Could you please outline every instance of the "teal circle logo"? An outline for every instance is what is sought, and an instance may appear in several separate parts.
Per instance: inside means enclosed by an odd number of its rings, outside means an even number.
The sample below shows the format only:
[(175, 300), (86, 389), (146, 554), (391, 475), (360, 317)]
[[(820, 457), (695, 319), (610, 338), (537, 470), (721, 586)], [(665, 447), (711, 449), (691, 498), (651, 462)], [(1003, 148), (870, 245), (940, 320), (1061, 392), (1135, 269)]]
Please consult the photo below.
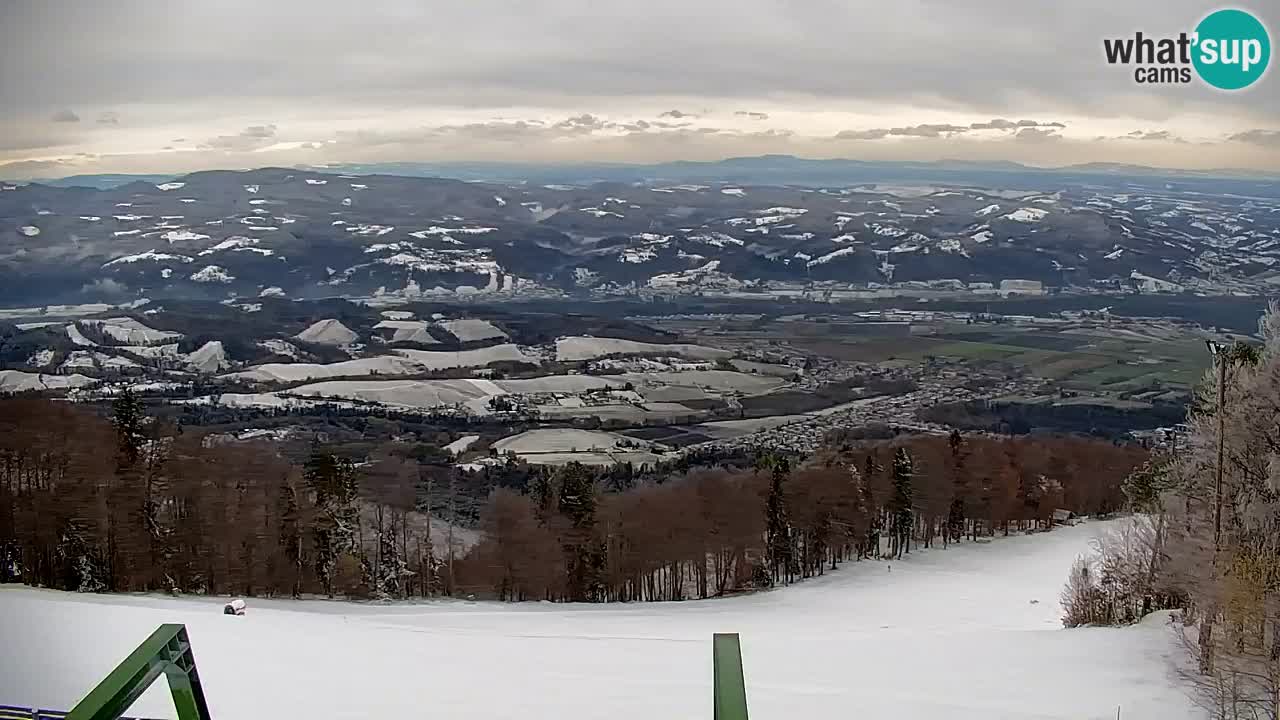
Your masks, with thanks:
[(1197, 73), (1208, 84), (1221, 90), (1239, 90), (1254, 84), (1265, 72), (1271, 56), (1270, 38), (1264, 25), (1250, 13), (1236, 9), (1221, 9), (1208, 15), (1196, 26), (1192, 61)]

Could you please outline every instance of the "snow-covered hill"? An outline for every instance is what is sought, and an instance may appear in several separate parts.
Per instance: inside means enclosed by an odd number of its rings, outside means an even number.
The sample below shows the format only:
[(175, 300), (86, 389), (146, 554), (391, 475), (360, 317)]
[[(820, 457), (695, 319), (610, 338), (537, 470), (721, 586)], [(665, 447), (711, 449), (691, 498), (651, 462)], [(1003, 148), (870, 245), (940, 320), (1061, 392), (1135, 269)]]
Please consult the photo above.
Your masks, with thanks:
[[(208, 171), (185, 176), (179, 193), (151, 183), (132, 183), (103, 191), (25, 184), (0, 194), (0, 304), (49, 304), (144, 292), (151, 297), (220, 300), (229, 296), (459, 298), (512, 299), (577, 292), (598, 295), (628, 294), (642, 288), (661, 293), (734, 293), (790, 290), (816, 283), (862, 288), (887, 283), (995, 283), (1007, 279), (1036, 280), (1048, 287), (1154, 291), (1129, 279), (1134, 271), (1168, 284), (1160, 292), (1187, 290), (1268, 293), (1280, 279), (1280, 202), (1273, 184), (1202, 180), (1193, 184), (1096, 178), (1084, 186), (1047, 174), (1027, 188), (1010, 175), (997, 186), (965, 180), (947, 187), (867, 183), (808, 188), (713, 182), (706, 184), (505, 184), (382, 175), (347, 178), (301, 170), (261, 169), (244, 172)], [(466, 322), (458, 331), (481, 340), (499, 336)]]
[[(1178, 651), (1164, 613), (1131, 628), (1063, 630), (1057, 596), (1073, 559), (1085, 550), (1099, 523), (1042, 534), (917, 554), (902, 562), (863, 562), (791, 588), (729, 599), (681, 603), (580, 606), (451, 602), (391, 605), (251, 600), (246, 617), (222, 616), (221, 600), (82, 595), (0, 587), (0, 637), (5, 638), (4, 672), (0, 672), (0, 702), (68, 709), (161, 622), (186, 622), (213, 715), (221, 720), (438, 716), (458, 720), (509, 718), (701, 718), (711, 716), (711, 634), (720, 631), (741, 632), (751, 717), (757, 720), (872, 718), (973, 720), (1115, 718), (1118, 707), (1124, 720), (1179, 720), (1204, 717), (1172, 679), (1170, 660)], [(161, 682), (135, 704), (135, 714), (172, 718), (172, 705)]]

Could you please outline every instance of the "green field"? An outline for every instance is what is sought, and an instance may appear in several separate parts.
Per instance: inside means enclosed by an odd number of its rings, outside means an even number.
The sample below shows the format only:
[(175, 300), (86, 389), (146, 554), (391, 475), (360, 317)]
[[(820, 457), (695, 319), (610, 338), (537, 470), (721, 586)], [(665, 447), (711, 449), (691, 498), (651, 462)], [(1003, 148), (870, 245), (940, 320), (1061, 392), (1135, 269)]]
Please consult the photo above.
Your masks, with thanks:
[(788, 340), (797, 347), (830, 357), (859, 362), (917, 362), (929, 357), (980, 365), (992, 362), (1061, 383), (1068, 390), (1128, 392), (1159, 388), (1188, 391), (1198, 381), (1208, 363), (1202, 340), (1185, 336), (1173, 339), (1123, 331), (1104, 334), (1062, 333), (1052, 329), (1009, 329), (967, 326), (947, 327), (937, 334), (871, 338), (841, 334), (839, 324), (830, 324), (821, 337), (805, 333)]

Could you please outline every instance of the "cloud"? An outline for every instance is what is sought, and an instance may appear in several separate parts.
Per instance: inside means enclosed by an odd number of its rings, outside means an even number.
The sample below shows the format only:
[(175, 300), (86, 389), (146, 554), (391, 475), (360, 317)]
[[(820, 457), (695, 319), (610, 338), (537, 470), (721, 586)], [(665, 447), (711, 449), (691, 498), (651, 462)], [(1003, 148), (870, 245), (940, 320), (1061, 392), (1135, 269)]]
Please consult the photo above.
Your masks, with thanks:
[(201, 146), (203, 148), (224, 151), (247, 151), (265, 147), (275, 142), (277, 127), (273, 124), (248, 126), (235, 135), (225, 135), (217, 136), (205, 141)]
[(1022, 120), (1014, 121), (1000, 118), (996, 118), (986, 122), (981, 122), (971, 123), (968, 127), (972, 130), (996, 130), (1009, 131), (1021, 128), (1064, 128), (1067, 126), (1060, 122), (1041, 122), (1030, 120)]
[(893, 128), (889, 129), (889, 135), (900, 136), (925, 137), (938, 137), (942, 135), (949, 135), (967, 132), (969, 128), (950, 124), (924, 124), (914, 126)]
[(264, 139), (276, 137), (276, 125), (259, 125), (257, 126), (249, 126), (239, 134), (243, 137)]
[(735, 111), (734, 115), (747, 117), (753, 120), (765, 120), (769, 119), (769, 115), (763, 112), (747, 111)]
[(1018, 130), (1014, 136), (1017, 141), (1024, 142), (1039, 142), (1061, 140), (1062, 136), (1058, 134), (1056, 127), (1044, 128), (1028, 126)]
[(1175, 136), (1171, 131), (1167, 130), (1149, 131), (1136, 130), (1127, 134), (1124, 138), (1142, 141), (1171, 141), (1176, 142), (1183, 140)]
[(581, 134), (588, 133), (605, 128), (608, 124), (602, 119), (591, 114), (583, 114), (570, 117), (556, 124), (553, 128), (572, 134)]
[(889, 129), (871, 129), (869, 130), (844, 130), (837, 133), (834, 138), (838, 140), (875, 140), (885, 138), (889, 133)]
[(970, 127), (940, 123), (936, 123), (890, 128), (878, 128), (862, 130), (846, 130), (838, 132), (834, 137), (838, 140), (876, 140), (891, 136), (904, 137), (934, 138), (961, 134), (969, 131)]
[(113, 111), (105, 111), (98, 114), (96, 121), (98, 124), (111, 125), (115, 125), (119, 124), (119, 114)]
[(1267, 148), (1275, 148), (1280, 149), (1280, 130), (1255, 129), (1245, 131), (1236, 133), (1228, 136), (1227, 141), (1247, 143)]
[(69, 109), (64, 109), (55, 113), (51, 118), (53, 122), (64, 123), (76, 123), (80, 122), (80, 117), (74, 112)]
[(667, 117), (675, 119), (690, 118), (695, 118), (699, 116), (691, 113), (681, 111), (677, 109), (673, 109), (664, 112), (659, 115), (660, 119)]

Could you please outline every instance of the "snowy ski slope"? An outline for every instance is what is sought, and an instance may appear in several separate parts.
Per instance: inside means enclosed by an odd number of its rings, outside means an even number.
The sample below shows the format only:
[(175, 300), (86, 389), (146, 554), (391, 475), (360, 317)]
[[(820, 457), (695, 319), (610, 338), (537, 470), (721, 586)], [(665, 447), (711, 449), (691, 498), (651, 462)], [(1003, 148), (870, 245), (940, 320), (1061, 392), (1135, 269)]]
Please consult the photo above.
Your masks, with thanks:
[[(1094, 523), (1044, 534), (912, 555), (899, 563), (864, 562), (785, 590), (714, 601), (637, 605), (572, 606), (535, 603), (516, 605), (454, 601), (393, 605), (251, 600), (246, 617), (223, 616), (219, 599), (79, 595), (20, 588), (0, 588), (0, 702), (68, 708), (161, 622), (186, 622), (214, 717), (220, 720), (432, 717), (450, 720), (522, 718), (651, 720), (711, 717), (711, 634), (718, 631), (741, 632), (752, 720), (915, 719), (981, 720), (1114, 718), (1119, 706), (1123, 720), (1202, 718), (1172, 675), (1176, 646), (1164, 613), (1131, 628), (1062, 630), (1057, 597), (1070, 565), (1102, 525)], [(153, 688), (131, 709), (134, 715), (173, 717), (163, 686)]]

